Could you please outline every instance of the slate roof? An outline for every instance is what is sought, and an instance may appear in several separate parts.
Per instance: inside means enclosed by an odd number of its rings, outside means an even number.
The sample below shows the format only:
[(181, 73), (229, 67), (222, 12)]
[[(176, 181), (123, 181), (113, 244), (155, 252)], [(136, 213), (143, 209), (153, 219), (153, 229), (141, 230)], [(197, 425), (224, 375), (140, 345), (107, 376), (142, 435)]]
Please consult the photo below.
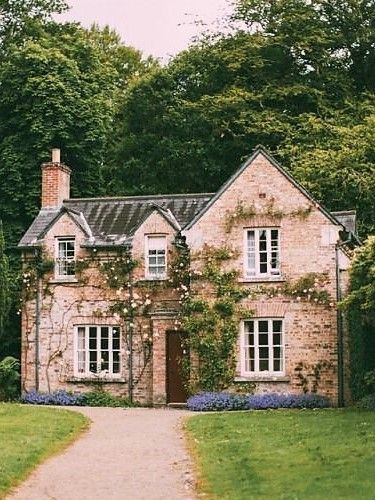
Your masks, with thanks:
[(96, 198), (74, 199), (65, 200), (59, 209), (42, 209), (20, 242), (19, 247), (37, 246), (41, 244), (41, 240), (48, 229), (62, 214), (66, 213), (74, 219), (88, 235), (87, 246), (114, 246), (130, 244), (132, 237), (137, 229), (153, 211), (158, 211), (177, 230), (183, 229), (202, 209), (214, 194), (210, 193), (203, 193), (201, 194), (180, 194), (107, 198)]

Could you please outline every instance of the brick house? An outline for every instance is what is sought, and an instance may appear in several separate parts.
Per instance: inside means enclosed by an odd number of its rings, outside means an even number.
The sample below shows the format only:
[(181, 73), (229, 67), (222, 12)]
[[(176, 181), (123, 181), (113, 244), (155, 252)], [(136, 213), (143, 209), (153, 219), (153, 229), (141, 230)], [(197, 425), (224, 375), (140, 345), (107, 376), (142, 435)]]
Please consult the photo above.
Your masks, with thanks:
[[(173, 255), (180, 243), (190, 253), (192, 274), (202, 275), (202, 253), (208, 249), (230, 248), (231, 252), (225, 266), (235, 270), (236, 286), (250, 292), (241, 296), (240, 306), (252, 311), (252, 316), (237, 317), (238, 333), (234, 348), (236, 361), (232, 386), (251, 382), (256, 391), (297, 392), (315, 390), (331, 398), (334, 403), (342, 404), (348, 397), (348, 352), (344, 321), (335, 305), (346, 289), (350, 242), (355, 241), (355, 212), (328, 213), (261, 146), (216, 193), (76, 199), (70, 198), (70, 169), (60, 162), (60, 150), (53, 150), (52, 161), (42, 165), (42, 208), (20, 243), (24, 265), (24, 295), (22, 307), (22, 390), (50, 391), (60, 389), (82, 392), (99, 383), (113, 394), (129, 395), (136, 400), (150, 404), (183, 402), (186, 397), (180, 366), (184, 352), (179, 315), (185, 288), (176, 286), (171, 276)], [(210, 286), (201, 284), (201, 293), (210, 297)], [(190, 356), (196, 366), (200, 362), (193, 352)], [(193, 283), (191, 293), (196, 293), (198, 285)]]

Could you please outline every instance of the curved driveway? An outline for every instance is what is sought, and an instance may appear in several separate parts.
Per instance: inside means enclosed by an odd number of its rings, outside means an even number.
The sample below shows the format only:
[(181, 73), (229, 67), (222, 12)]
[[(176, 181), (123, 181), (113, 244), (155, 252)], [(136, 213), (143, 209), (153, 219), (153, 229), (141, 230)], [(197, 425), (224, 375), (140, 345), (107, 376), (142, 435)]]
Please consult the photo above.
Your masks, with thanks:
[(116, 500), (120, 499), (175, 500), (195, 498), (190, 464), (181, 430), (182, 418), (189, 413), (183, 410), (169, 409), (75, 408), (92, 420), (91, 428), (61, 454), (48, 460), (43, 464), (8, 498), (14, 500)]

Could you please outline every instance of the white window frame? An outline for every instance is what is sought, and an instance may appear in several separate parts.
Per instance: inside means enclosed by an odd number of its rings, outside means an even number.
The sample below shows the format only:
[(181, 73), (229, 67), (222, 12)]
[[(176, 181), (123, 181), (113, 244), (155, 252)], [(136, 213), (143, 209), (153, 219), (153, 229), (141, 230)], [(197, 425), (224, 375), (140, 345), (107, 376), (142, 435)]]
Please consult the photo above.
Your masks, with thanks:
[[(166, 279), (167, 275), (167, 238), (165, 234), (150, 234), (145, 236), (145, 278), (152, 280), (161, 280)], [(154, 273), (150, 272), (150, 251), (161, 251), (165, 254), (155, 255), (157, 262), (160, 257), (164, 257), (164, 271), (161, 273)], [(150, 240), (159, 238), (164, 240), (164, 248), (160, 249), (154, 249), (150, 248)], [(156, 263), (151, 265), (151, 267), (162, 267), (161, 264)]]
[[(281, 246), (280, 241), (281, 234), (280, 227), (263, 227), (259, 228), (245, 228), (244, 233), (244, 275), (245, 279), (273, 278), (277, 278), (281, 276), (280, 265), (280, 260), (281, 256), (280, 251)], [(260, 265), (261, 267), (260, 256), (261, 253), (260, 248), (260, 235), (264, 230), (266, 234), (266, 246), (267, 262), (266, 260), (267, 268), (266, 272), (261, 272)], [(251, 231), (254, 233), (254, 268), (249, 268), (248, 262), (249, 258), (248, 235)], [(278, 236), (277, 240), (279, 245), (275, 248), (272, 245), (271, 231), (277, 231)], [(277, 264), (275, 268), (271, 268), (272, 258), (272, 253), (277, 252)]]
[[(74, 265), (76, 258), (76, 241), (74, 236), (66, 236), (62, 237), (56, 237), (55, 242), (55, 278), (61, 280), (70, 280), (75, 278), (75, 265)], [(60, 257), (60, 243), (66, 243), (68, 242), (73, 242), (74, 247), (73, 252), (73, 257)], [(73, 264), (73, 272), (70, 274), (64, 274), (66, 273), (61, 274), (62, 267), (65, 267), (67, 269), (70, 264)]]
[[(74, 329), (74, 376), (78, 378), (121, 378), (122, 368), (122, 354), (121, 349), (122, 345), (120, 327), (116, 325), (99, 325), (85, 324), (83, 325), (76, 325)], [(90, 349), (90, 328), (96, 328), (96, 349)], [(108, 349), (102, 349), (102, 328), (108, 328)], [(113, 329), (117, 329), (119, 338), (118, 349), (113, 349)], [(102, 357), (102, 352), (108, 352), (108, 369), (102, 369), (102, 366), (105, 362)], [(84, 349), (80, 348), (79, 341), (79, 332), (84, 330)], [(118, 353), (118, 372), (114, 372), (114, 352)], [(90, 352), (96, 352), (96, 362), (90, 360)], [(90, 370), (90, 362), (97, 364), (96, 372)], [(83, 363), (84, 371), (81, 370), (80, 363)], [(84, 354), (80, 360), (80, 353)]]
[[(279, 317), (274, 317), (270, 318), (253, 318), (241, 321), (240, 350), (240, 362), (241, 376), (246, 377), (279, 377), (285, 375), (285, 327), (284, 320)], [(268, 322), (268, 344), (263, 346), (268, 348), (268, 358), (263, 358), (268, 360), (268, 367), (272, 367), (272, 369), (264, 370), (260, 370), (260, 355), (259, 334), (259, 321)], [(246, 334), (248, 333), (246, 329), (246, 324), (252, 322), (254, 326), (254, 344), (249, 344), (246, 340)], [(254, 347), (254, 370), (251, 369), (250, 360), (250, 347)], [(281, 322), (281, 332), (273, 332), (273, 321)], [(281, 333), (281, 340), (280, 344), (273, 344), (273, 335)], [(281, 360), (280, 370), (274, 370), (274, 360)], [(280, 348), (280, 357), (274, 358), (274, 348)]]

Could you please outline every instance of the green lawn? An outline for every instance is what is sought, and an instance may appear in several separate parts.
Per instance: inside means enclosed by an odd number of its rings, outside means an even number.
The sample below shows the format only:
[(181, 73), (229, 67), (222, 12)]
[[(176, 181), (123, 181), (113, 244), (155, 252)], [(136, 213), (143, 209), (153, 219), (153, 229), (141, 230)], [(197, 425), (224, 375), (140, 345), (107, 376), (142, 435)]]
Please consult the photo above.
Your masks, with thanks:
[(332, 410), (290, 410), (225, 413), (195, 416), (187, 420), (186, 429), (197, 467), (199, 482), (199, 493), (209, 498), (238, 499), (264, 498), (301, 499), (311, 498), (322, 499), (344, 498), (353, 499), (375, 499), (375, 411)]
[(6, 492), (13, 486), (26, 477), (29, 472), (38, 464), (49, 456), (64, 448), (67, 444), (73, 441), (88, 425), (88, 420), (83, 415), (66, 410), (17, 405), (0, 403), (0, 498), (4, 497)]

